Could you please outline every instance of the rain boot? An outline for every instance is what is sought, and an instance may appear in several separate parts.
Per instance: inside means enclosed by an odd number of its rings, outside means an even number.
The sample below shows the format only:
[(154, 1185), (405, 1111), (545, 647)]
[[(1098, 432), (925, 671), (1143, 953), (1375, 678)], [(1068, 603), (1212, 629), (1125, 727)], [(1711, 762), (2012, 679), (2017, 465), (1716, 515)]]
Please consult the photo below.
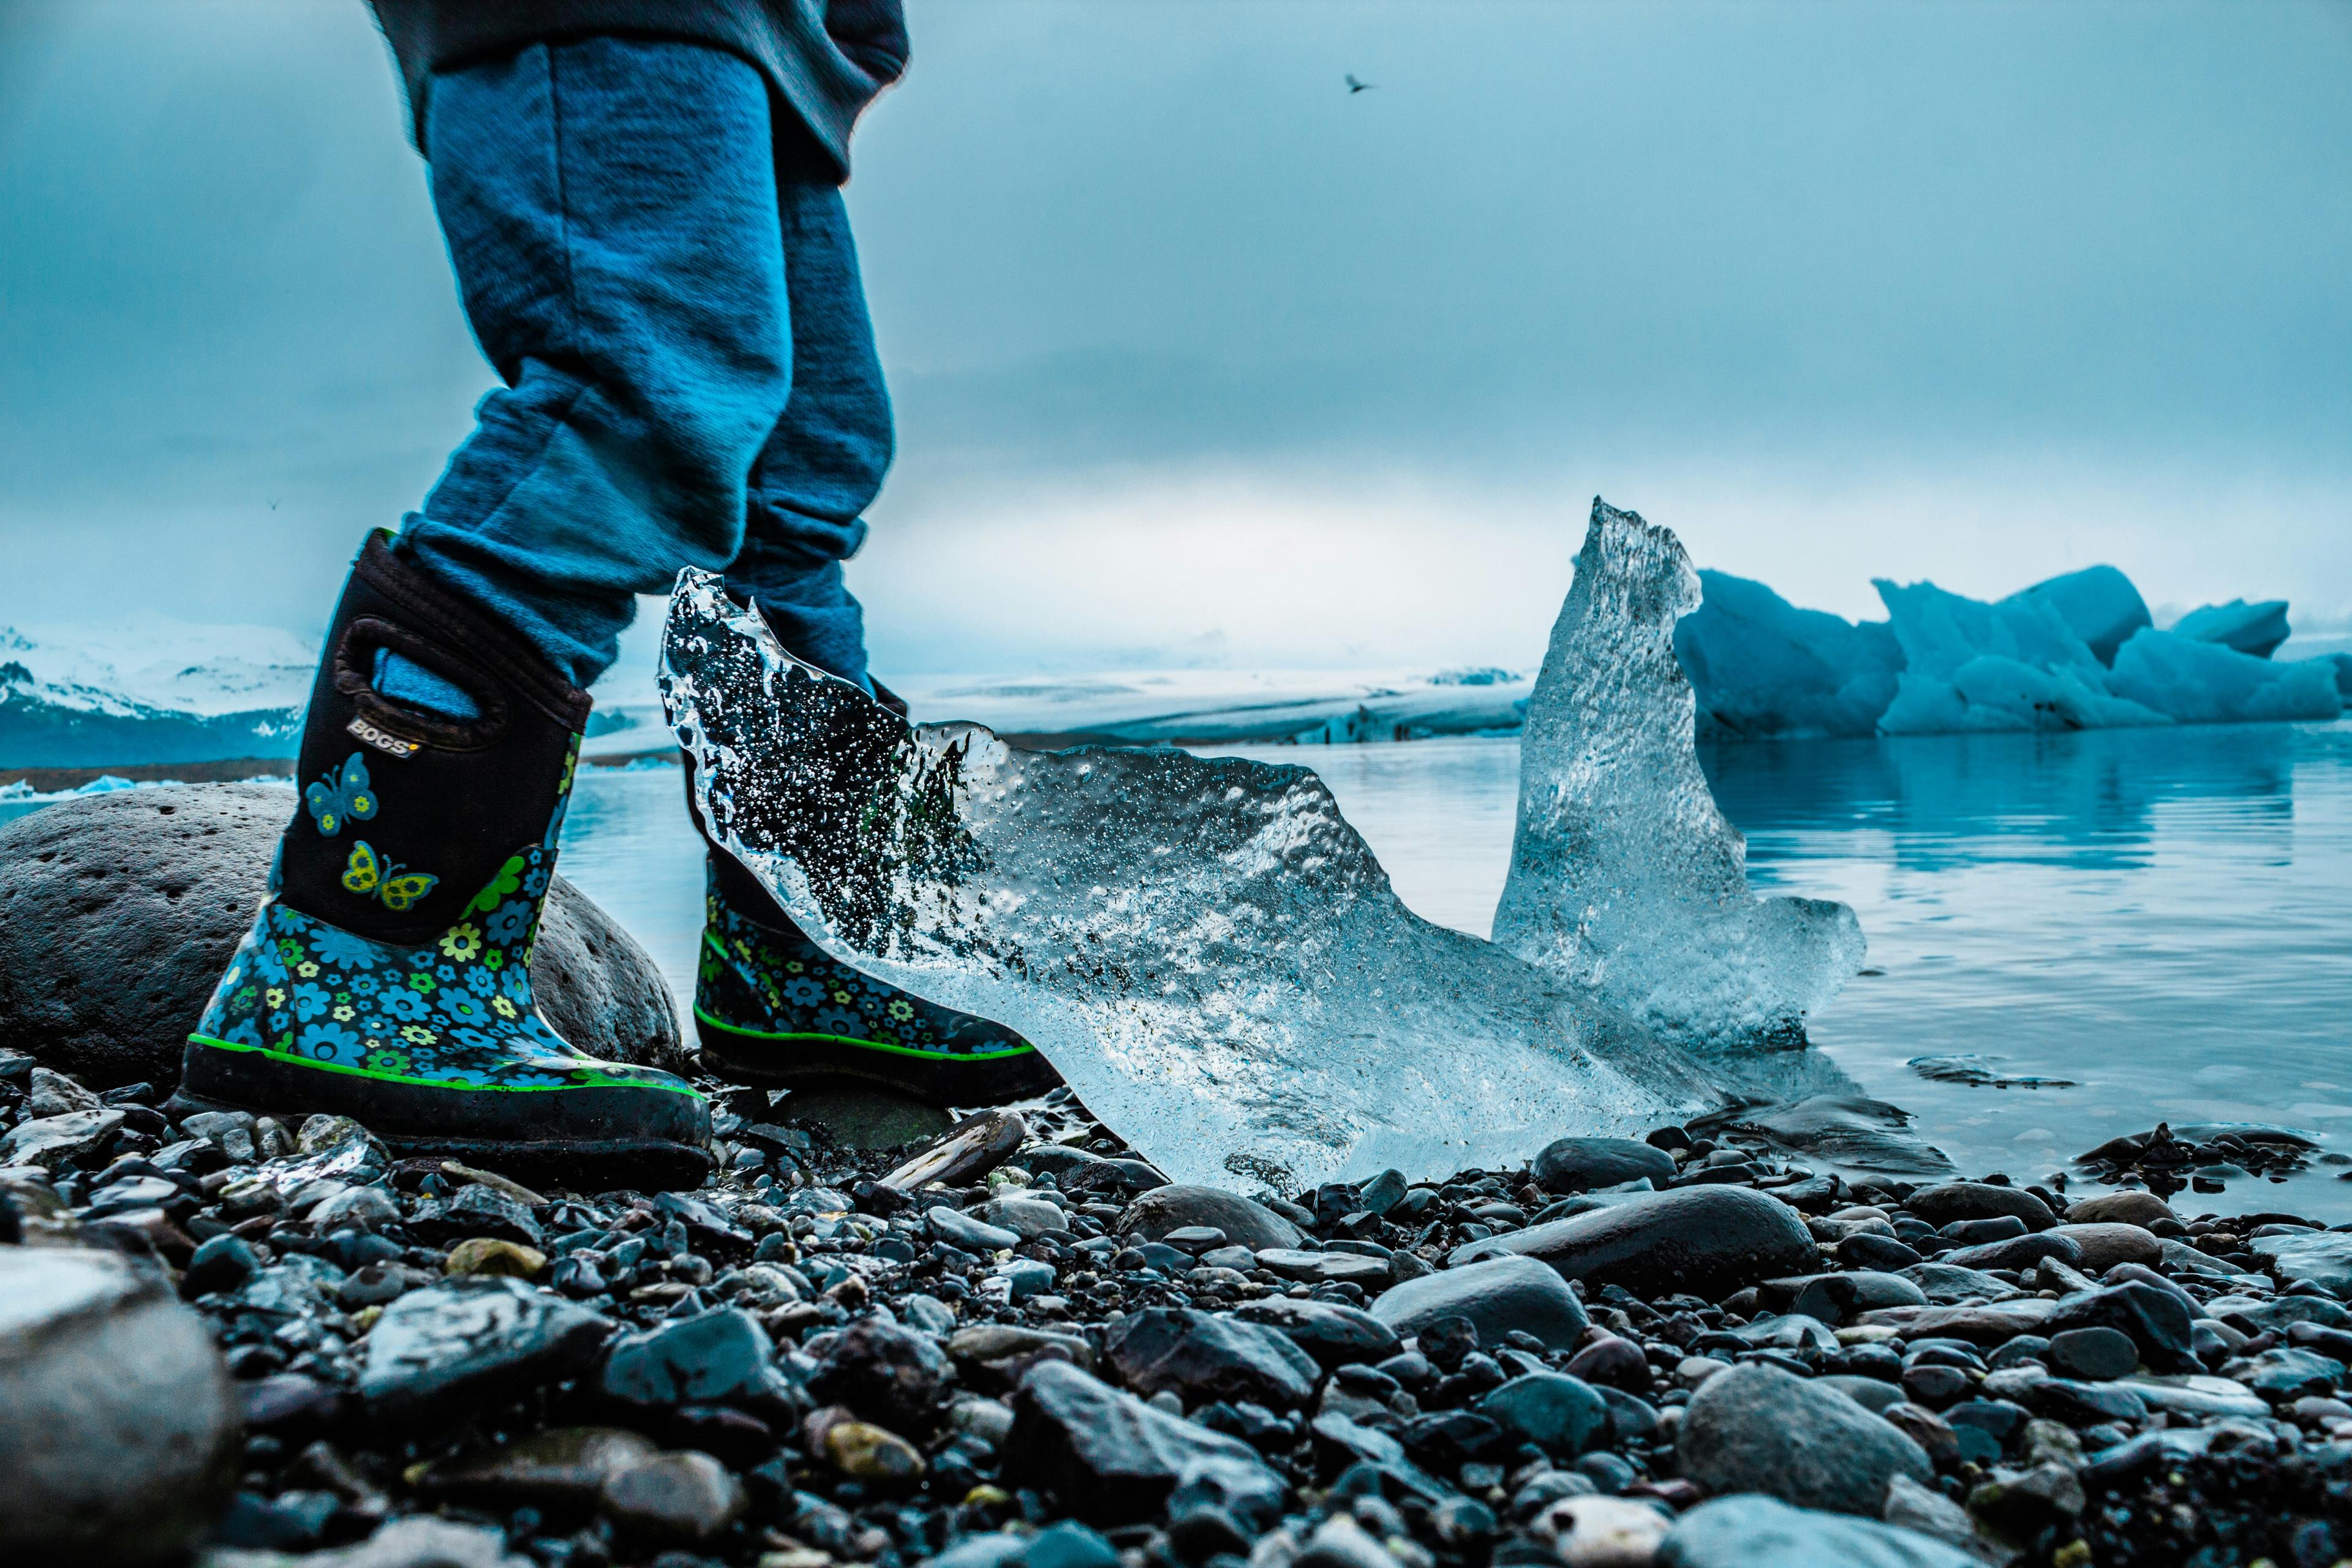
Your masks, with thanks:
[[(747, 1084), (779, 1087), (859, 1081), (879, 1085), (941, 1107), (982, 1107), (1043, 1094), (1063, 1081), (1041, 1052), (1013, 1030), (978, 1016), (937, 1005), (835, 960), (801, 931), (759, 881), (709, 835), (694, 805), (689, 760), (687, 808), (707, 837), (706, 926), (698, 960), (694, 1015), (706, 1069)], [(876, 699), (904, 717), (904, 702), (877, 682)]]
[[(278, 847), (268, 894), (189, 1042), (173, 1114), (212, 1110), (350, 1115), (405, 1156), (448, 1155), (580, 1186), (693, 1187), (709, 1172), (709, 1105), (688, 1082), (657, 1070), (592, 1059), (567, 1045), (535, 1011), (529, 973), (590, 700), (507, 628), (418, 572), (377, 533), (361, 553), (331, 625), (301, 739), (297, 806)], [(379, 651), (387, 649), (459, 686), (478, 714), (457, 721), (383, 698), (373, 684)]]

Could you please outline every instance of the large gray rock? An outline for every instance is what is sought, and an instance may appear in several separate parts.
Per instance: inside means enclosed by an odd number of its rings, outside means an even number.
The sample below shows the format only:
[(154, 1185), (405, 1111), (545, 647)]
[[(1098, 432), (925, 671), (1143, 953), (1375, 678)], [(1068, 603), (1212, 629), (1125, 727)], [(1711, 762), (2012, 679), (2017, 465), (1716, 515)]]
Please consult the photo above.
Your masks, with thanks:
[(0, 1561), (26, 1564), (71, 1562), (84, 1568), (122, 1568), (177, 1556), (215, 1519), (234, 1483), (242, 1446), (229, 1378), (203, 1320), (178, 1301), (159, 1273), (135, 1268), (121, 1254), (67, 1248), (0, 1247)]
[(1303, 1235), (1291, 1222), (1254, 1200), (1214, 1188), (1172, 1184), (1146, 1192), (1135, 1199), (1121, 1215), (1116, 1229), (1121, 1234), (1156, 1241), (1171, 1230), (1202, 1225), (1223, 1231), (1230, 1244), (1256, 1250), (1297, 1248)]
[[(178, 1080), (183, 1047), (261, 899), (277, 841), (297, 804), (289, 789), (258, 784), (222, 784), (126, 791), (49, 805), (0, 829), (0, 1047), (24, 1051), (97, 1089), (142, 1081), (168, 1087)], [(682, 1064), (682, 1044), (672, 998), (650, 956), (586, 896), (557, 876), (530, 970), (542, 1015), (569, 1042), (595, 1058), (667, 1068)]]
[(467, 1525), (421, 1513), (394, 1520), (383, 1525), (368, 1540), (352, 1546), (298, 1554), (269, 1551), (215, 1549), (197, 1558), (197, 1568), (531, 1568), (534, 1559), (507, 1553), (505, 1533), (498, 1528)]
[(1676, 1443), (1682, 1474), (1711, 1493), (1762, 1492), (1800, 1507), (1872, 1516), (1879, 1514), (1892, 1479), (1898, 1474), (1931, 1483), (1934, 1470), (1926, 1452), (1908, 1436), (1844, 1395), (1763, 1362), (1737, 1364), (1703, 1383), (1686, 1408)]
[(2352, 1296), (2352, 1234), (2331, 1231), (2314, 1231), (2258, 1237), (2250, 1244), (2252, 1253), (2272, 1262), (2280, 1277), (2291, 1282), (2304, 1281), (2315, 1284), (2338, 1297)]
[(358, 1384), (373, 1414), (399, 1422), (446, 1417), (470, 1401), (503, 1394), (580, 1368), (611, 1332), (611, 1322), (592, 1311), (516, 1279), (478, 1276), (408, 1293), (388, 1306), (367, 1337), (367, 1356)]
[(1711, 1299), (1766, 1279), (1814, 1272), (1821, 1257), (1803, 1221), (1793, 1209), (1753, 1189), (1727, 1185), (1703, 1185), (1635, 1196), (1628, 1201), (1467, 1245), (1452, 1255), (1456, 1263), (1511, 1253), (1534, 1258), (1592, 1289), (1616, 1284), (1644, 1297), (1686, 1291)]
[(1042, 1361), (1026, 1373), (1014, 1398), (1014, 1426), (1003, 1447), (1007, 1477), (1050, 1489), (1076, 1516), (1101, 1528), (1151, 1520), (1164, 1511), (1171, 1493), (1182, 1485), (1244, 1519), (1266, 1525), (1279, 1510), (1284, 1485), (1248, 1445), (1151, 1407), (1131, 1394), (1114, 1390), (1066, 1362)]
[(1553, 1349), (1571, 1349), (1589, 1321), (1583, 1308), (1560, 1275), (1546, 1265), (1530, 1258), (1507, 1257), (1450, 1268), (1397, 1285), (1379, 1296), (1370, 1307), (1374, 1318), (1402, 1338), (1417, 1334), (1423, 1325), (1441, 1316), (1458, 1315), (1470, 1319), (1484, 1343), (1497, 1344), (1512, 1330), (1527, 1331)]
[(1982, 1568), (1979, 1559), (1959, 1549), (1917, 1532), (1886, 1524), (1794, 1508), (1764, 1497), (1740, 1496), (1710, 1500), (1683, 1516), (1667, 1534), (1655, 1559), (1660, 1568)]

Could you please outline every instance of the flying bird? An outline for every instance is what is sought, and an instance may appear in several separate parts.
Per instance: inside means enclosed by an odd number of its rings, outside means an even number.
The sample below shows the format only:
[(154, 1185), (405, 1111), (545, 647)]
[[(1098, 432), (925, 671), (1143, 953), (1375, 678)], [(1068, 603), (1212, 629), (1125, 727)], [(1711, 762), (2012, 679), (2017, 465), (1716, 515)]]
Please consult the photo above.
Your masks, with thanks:
[(1351, 96), (1372, 89), (1378, 85), (1362, 81), (1351, 73), (1346, 73), (1344, 79)]

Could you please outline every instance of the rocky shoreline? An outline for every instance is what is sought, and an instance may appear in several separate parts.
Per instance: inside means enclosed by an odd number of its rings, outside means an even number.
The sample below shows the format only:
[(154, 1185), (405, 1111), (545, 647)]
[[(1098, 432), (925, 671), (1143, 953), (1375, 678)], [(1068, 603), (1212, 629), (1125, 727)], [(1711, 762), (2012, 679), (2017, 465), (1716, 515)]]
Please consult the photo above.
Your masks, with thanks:
[(1738, 1132), (1556, 1142), (1519, 1169), (1244, 1197), (1171, 1184), (1067, 1096), (972, 1118), (928, 1147), (860, 1150), (769, 1093), (715, 1085), (724, 1172), (696, 1194), (541, 1192), (454, 1162), (397, 1160), (354, 1122), (165, 1115), (149, 1085), (95, 1094), (24, 1055), (0, 1052), (0, 1537), (10, 1561), (101, 1568), (198, 1553), (208, 1568), (606, 1568), (606, 1564), (1026, 1568), (1459, 1568), (1619, 1565), (2336, 1563), (2352, 1543), (2351, 1237), (2284, 1215), (2200, 1218), (2138, 1187), (1843, 1179)]

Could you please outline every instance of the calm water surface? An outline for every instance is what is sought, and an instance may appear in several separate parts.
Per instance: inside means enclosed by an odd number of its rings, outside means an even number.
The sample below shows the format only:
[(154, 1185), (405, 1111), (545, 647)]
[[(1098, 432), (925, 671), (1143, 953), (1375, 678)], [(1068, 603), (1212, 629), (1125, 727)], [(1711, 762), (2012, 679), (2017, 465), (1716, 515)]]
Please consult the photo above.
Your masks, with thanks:
[[(1720, 804), (1748, 837), (1751, 874), (1760, 888), (1840, 899), (1855, 907), (1870, 942), (1870, 967), (1812, 1024), (1813, 1038), (1871, 1093), (1906, 1107), (1965, 1171), (2040, 1178), (2104, 1138), (2171, 1121), (2249, 1120), (2297, 1125), (2352, 1152), (2352, 723), (1789, 743), (1714, 748), (1703, 758)], [(1505, 738), (1338, 748), (1245, 748), (1233, 753), (1307, 763), (1321, 773), (1412, 907), (1431, 920), (1484, 936), (1505, 876), (1517, 795), (1517, 742)], [(689, 994), (701, 898), (699, 847), (685, 821), (677, 771), (585, 771), (565, 834), (564, 871), (608, 907), (652, 950), (682, 999)], [(2196, 1204), (2226, 1213), (2284, 1205), (2352, 1220), (2352, 1187), (2324, 1168), (2284, 1189), (2251, 1180)], [(1979, 1089), (1924, 1079), (1906, 1065), (1913, 1057), (1975, 1053), (2004, 1072), (2076, 1079), (2074, 1089)]]

